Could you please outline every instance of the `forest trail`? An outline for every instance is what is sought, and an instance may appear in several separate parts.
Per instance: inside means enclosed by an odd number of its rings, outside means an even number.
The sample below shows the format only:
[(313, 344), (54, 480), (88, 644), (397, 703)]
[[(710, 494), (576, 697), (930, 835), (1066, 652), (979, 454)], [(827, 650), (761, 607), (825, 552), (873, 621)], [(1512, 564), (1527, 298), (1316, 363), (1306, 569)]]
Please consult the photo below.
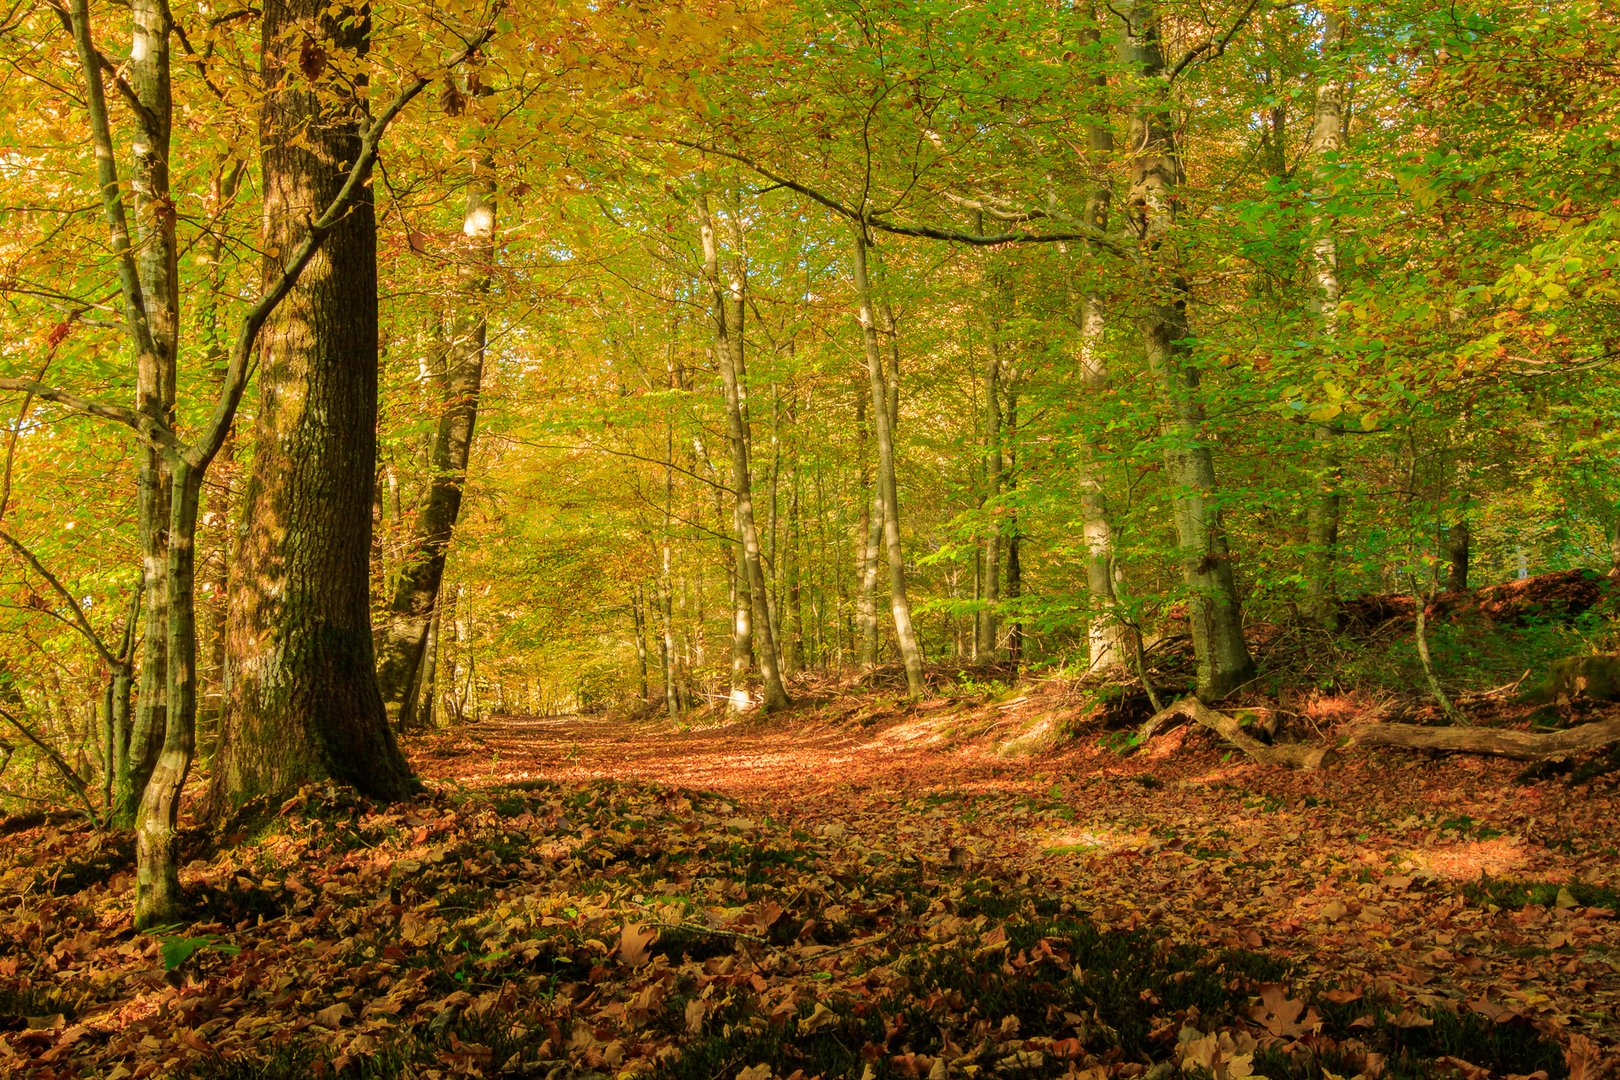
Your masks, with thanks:
[(1478, 758), (1350, 753), (1337, 767), (1307, 773), (1264, 767), (1233, 754), (1204, 732), (1182, 729), (1125, 759), (1083, 739), (1058, 752), (1018, 760), (998, 757), (989, 743), (954, 738), (951, 709), (848, 727), (765, 720), (677, 734), (660, 724), (587, 717), (501, 718), (439, 737), (415, 757), (423, 776), (482, 788), (525, 782), (650, 784), (721, 795), (776, 837), (793, 827), (841, 848), (857, 864), (896, 855), (924, 866), (982, 876), (1008, 892), (1060, 898), (1107, 927), (1142, 929), (1200, 948), (1255, 950), (1285, 958), (1313, 985), (1429, 1006), (1446, 1002), (1483, 1016), (1525, 1016), (1588, 1047), (1620, 1045), (1620, 928), (1613, 917), (1620, 895), (1610, 824), (1620, 812), (1616, 791), (1554, 779), (1528, 783), (1519, 764)]
[(663, 723), (576, 715), (541, 717), (505, 715), (436, 739), (413, 759), (424, 778), (456, 779), (479, 787), (542, 778), (564, 782), (607, 780), (656, 783), (740, 797), (800, 796), (850, 790), (926, 792), (934, 785), (1002, 781), (1013, 771), (1006, 762), (976, 746), (954, 746), (928, 723), (906, 723), (871, 729), (842, 730), (824, 726), (801, 728), (757, 722), (674, 733)]
[[(1525, 780), (1509, 762), (1349, 752), (1341, 764), (1311, 774), (1265, 767), (1233, 755), (1200, 729), (1172, 731), (1123, 759), (1084, 736), (1038, 757), (999, 758), (973, 706), (941, 700), (898, 713), (863, 699), (861, 720), (839, 724), (802, 713), (680, 734), (660, 724), (589, 717), (496, 717), (405, 743), (427, 790), (414, 800), (381, 806), (327, 786), (307, 786), (238, 844), (196, 847), (184, 883), (201, 902), (189, 937), (157, 940), (130, 933), (131, 859), (85, 826), (55, 820), (15, 829), (0, 857), (0, 892), (19, 896), (0, 930), (0, 1002), (23, 1019), (0, 1033), (0, 1062), (52, 1080), (163, 1063), (211, 1080), (205, 1061), (282, 1053), (276, 1077), (306, 1076), (319, 1057), (339, 1068), (379, 1054), (418, 1075), (729, 1076), (767, 1062), (778, 1076), (857, 1076), (872, 1059), (896, 1077), (1024, 1062), (1011, 1076), (1141, 1077), (1145, 1062), (1216, 1064), (1223, 1076), (1313, 1077), (1311, 1053), (1340, 1076), (1433, 1077), (1442, 1057), (1488, 1062), (1493, 1075), (1603, 1077), (1620, 1067), (1620, 883), (1612, 834), (1620, 797), (1607, 781)], [(909, 1029), (900, 1020), (919, 1008), (930, 1023)], [(1407, 1063), (1380, 1073), (1378, 1054)]]

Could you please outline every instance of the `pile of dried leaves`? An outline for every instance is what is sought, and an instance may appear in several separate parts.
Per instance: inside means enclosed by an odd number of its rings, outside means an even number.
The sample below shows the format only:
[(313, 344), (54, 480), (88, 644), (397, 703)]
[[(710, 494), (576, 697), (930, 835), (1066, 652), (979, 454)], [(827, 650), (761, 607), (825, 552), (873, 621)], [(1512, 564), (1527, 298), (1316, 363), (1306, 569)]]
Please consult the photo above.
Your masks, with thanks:
[(1194, 732), (1171, 736), (1154, 754), (1122, 761), (1093, 747), (1013, 765), (970, 745), (950, 748), (918, 721), (854, 733), (827, 729), (668, 736), (605, 721), (502, 722), (439, 740), (419, 756), (432, 791), (410, 804), (376, 808), (337, 790), (306, 790), (221, 847), (201, 836), (183, 879), (200, 906), (195, 925), (148, 937), (130, 930), (130, 851), (63, 822), (14, 828), (0, 855), (0, 1073), (31, 1077), (574, 1076), (761, 1077), (1373, 1077), (1604, 1076), (1620, 1038), (1613, 794), (1551, 781), (1514, 786), (1507, 766), (1353, 758), (1338, 770), (1305, 776), (1227, 760)]

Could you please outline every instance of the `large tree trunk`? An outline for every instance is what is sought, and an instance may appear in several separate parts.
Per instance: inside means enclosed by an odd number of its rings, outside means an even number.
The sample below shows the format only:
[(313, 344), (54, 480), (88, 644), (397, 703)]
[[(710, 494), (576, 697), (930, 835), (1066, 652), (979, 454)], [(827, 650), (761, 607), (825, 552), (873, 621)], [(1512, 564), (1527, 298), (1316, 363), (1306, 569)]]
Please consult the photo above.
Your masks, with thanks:
[(387, 712), (397, 731), (408, 731), (418, 726), (415, 714), (420, 695), (419, 677), (433, 610), (437, 604), (450, 544), (461, 507), (474, 434), (483, 373), (487, 335), (486, 305), (495, 253), (495, 191), (489, 164), (479, 163), (463, 217), (455, 307), (448, 315), (442, 370), (433, 376), (440, 392), (441, 411), (429, 451), (431, 479), (413, 524), (400, 573), (377, 644), (378, 683)]
[(1163, 399), (1166, 472), (1173, 491), (1178, 542), (1189, 596), (1189, 618), (1197, 661), (1199, 694), (1215, 700), (1252, 678), (1254, 666), (1243, 639), (1241, 607), (1223, 525), (1212, 452), (1206, 433), (1199, 371), (1188, 355), (1187, 290), (1175, 233), (1182, 164), (1166, 93), (1157, 13), (1151, 1), (1126, 4), (1128, 49), (1141, 84), (1141, 99), (1133, 112), (1130, 137), (1133, 216), (1143, 243), (1155, 292), (1143, 299), (1139, 323), (1147, 358)]
[[(1342, 464), (1337, 420), (1315, 426), (1316, 472), (1321, 489), (1309, 503), (1307, 514), (1307, 563), (1305, 572), (1308, 610), (1314, 619), (1329, 630), (1337, 627), (1335, 571), (1342, 506)], [(1325, 201), (1331, 193), (1333, 163), (1327, 159), (1343, 148), (1345, 86), (1339, 64), (1345, 25), (1337, 13), (1325, 6), (1320, 12), (1323, 26), (1322, 71), (1317, 90), (1310, 148), (1316, 171), (1314, 198)], [(1341, 292), (1337, 238), (1333, 221), (1326, 214), (1317, 216), (1309, 252), (1324, 340), (1331, 346), (1336, 336)]]
[(921, 699), (925, 691), (922, 650), (913, 625), (907, 590), (900, 530), (892, 419), (897, 409), (897, 401), (891, 398), (889, 385), (894, 379), (885, 372), (885, 363), (878, 341), (873, 300), (867, 262), (867, 240), (858, 225), (855, 231), (854, 277), (859, 301), (859, 313), (871, 387), (873, 414), (878, 456), (876, 484), (881, 504), (882, 529), (889, 570), (891, 609), (907, 678), (908, 696), (913, 700)]
[[(135, 238), (134, 253), (151, 350), (137, 350), (135, 409), (171, 427), (174, 423), (179, 309), (174, 203), (170, 195), (169, 163), (172, 104), (170, 90), (170, 30), (167, 4), (159, 0), (134, 0), (129, 82), (145, 111), (137, 117), (132, 148), (131, 188)], [(138, 452), (138, 529), (147, 594), (139, 692), (126, 771), (117, 778), (114, 821), (126, 827), (133, 826), (143, 790), (155, 764), (166, 726), (167, 554), (171, 482), (157, 449), (144, 444)]]
[[(777, 650), (766, 600), (767, 588), (754, 512), (741, 360), (743, 343), (740, 319), (743, 308), (743, 283), (735, 269), (728, 287), (720, 281), (717, 240), (706, 199), (700, 201), (705, 274), (713, 291), (713, 315), (717, 357), (725, 393), (729, 440), (732, 454), (735, 518), (743, 555), (738, 584), (739, 594), (746, 588), (751, 600), (753, 640), (763, 683), (765, 711), (787, 707), (790, 703), (781, 679)], [(739, 624), (746, 606), (740, 599), (737, 605)]]
[[(375, 217), (369, 186), (359, 195), (263, 330), (254, 469), (244, 497), (246, 521), (228, 629), (232, 683), (209, 795), (216, 814), (260, 794), (287, 790), (330, 777), (378, 797), (406, 796), (416, 785), (388, 724), (375, 673), (368, 593), (372, 495), (375, 476), (378, 360)], [(261, 134), (267, 277), (280, 273), (276, 256), (293, 248), (312, 218), (334, 199), (360, 150), (358, 128), (364, 117), (363, 70), (370, 22), (362, 9), (311, 0), (270, 0), (264, 6), (261, 50), (266, 95)], [(289, 77), (289, 68), (302, 65), (302, 77)]]

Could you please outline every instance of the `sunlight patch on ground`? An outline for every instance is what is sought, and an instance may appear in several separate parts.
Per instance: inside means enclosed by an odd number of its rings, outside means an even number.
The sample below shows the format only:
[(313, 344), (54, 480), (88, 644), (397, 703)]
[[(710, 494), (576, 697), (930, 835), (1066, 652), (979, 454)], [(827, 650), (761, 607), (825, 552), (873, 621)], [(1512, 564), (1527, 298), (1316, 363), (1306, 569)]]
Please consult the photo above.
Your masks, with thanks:
[(1140, 839), (1131, 835), (1104, 829), (1070, 827), (1051, 830), (1036, 834), (1032, 839), (1035, 846), (1045, 855), (1084, 854), (1107, 852), (1140, 846)]
[(1473, 880), (1483, 875), (1502, 876), (1529, 864), (1529, 855), (1522, 840), (1513, 838), (1499, 838), (1486, 840), (1438, 845), (1411, 850), (1403, 856), (1413, 867), (1450, 880)]

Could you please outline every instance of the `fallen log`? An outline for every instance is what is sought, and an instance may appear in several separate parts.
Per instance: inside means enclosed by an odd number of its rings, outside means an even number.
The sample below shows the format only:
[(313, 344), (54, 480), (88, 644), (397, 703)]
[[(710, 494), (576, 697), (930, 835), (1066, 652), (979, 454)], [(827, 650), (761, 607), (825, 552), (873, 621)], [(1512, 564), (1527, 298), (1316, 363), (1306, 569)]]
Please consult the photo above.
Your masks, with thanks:
[(1285, 767), (1312, 770), (1334, 762), (1338, 756), (1332, 748), (1292, 744), (1267, 744), (1251, 736), (1234, 717), (1204, 705), (1198, 698), (1190, 696), (1179, 700), (1157, 713), (1142, 725), (1137, 734), (1138, 745), (1145, 743), (1167, 722), (1178, 717), (1185, 717), (1211, 730), (1258, 762)]
[(1581, 725), (1560, 731), (1541, 733), (1473, 727), (1436, 727), (1397, 723), (1376, 723), (1363, 728), (1351, 738), (1358, 745), (1493, 755), (1532, 761), (1554, 760), (1620, 742), (1620, 718)]

